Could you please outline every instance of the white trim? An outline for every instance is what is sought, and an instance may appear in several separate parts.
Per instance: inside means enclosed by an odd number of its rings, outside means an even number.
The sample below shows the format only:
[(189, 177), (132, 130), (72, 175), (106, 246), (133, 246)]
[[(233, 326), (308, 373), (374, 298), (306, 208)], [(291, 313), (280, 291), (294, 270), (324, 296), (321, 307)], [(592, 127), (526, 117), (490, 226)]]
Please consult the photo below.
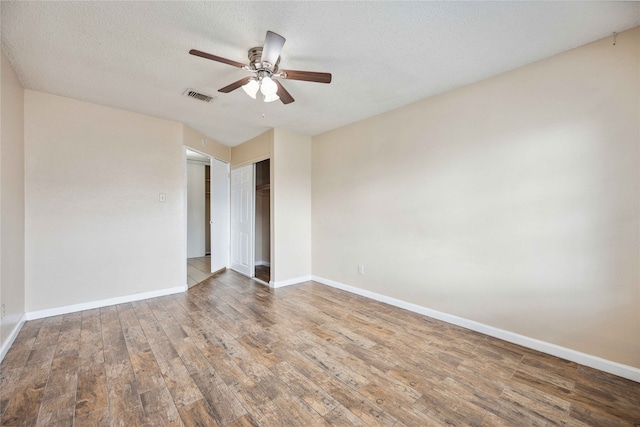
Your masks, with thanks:
[(272, 288), (277, 288), (298, 284), (313, 280), (312, 276), (301, 276), (303, 277), (294, 278), (276, 282), (272, 281), (269, 282), (269, 286)]
[(182, 175), (183, 181), (183, 201), (182, 205), (183, 221), (183, 237), (181, 246), (182, 260), (185, 261), (181, 263), (181, 275), (184, 279), (186, 288), (189, 289), (188, 280), (188, 268), (186, 260), (188, 259), (187, 255), (188, 221), (188, 194), (187, 157), (187, 150), (189, 149), (187, 145), (183, 145), (183, 164), (182, 162), (183, 171)]
[(26, 313), (26, 320), (32, 320), (59, 315), (103, 307), (130, 302), (163, 296), (184, 292), (188, 290), (188, 285), (177, 286), (177, 287), (128, 295), (100, 300), (93, 301), (71, 305), (49, 309), (42, 310)]
[(2, 362), (8, 351), (18, 335), (22, 327), (27, 319), (26, 314), (23, 313), (20, 318), (18, 322), (13, 329), (5, 341), (0, 348), (0, 362)]
[(436, 319), (459, 326), (551, 355), (637, 382), (640, 382), (640, 369), (560, 346), (505, 330), (497, 328), (478, 322), (442, 312), (369, 291), (317, 276), (312, 276), (312, 280), (339, 289), (398, 307)]
[(259, 260), (261, 261), (255, 261), (255, 266), (265, 266), (270, 267), (270, 262)]

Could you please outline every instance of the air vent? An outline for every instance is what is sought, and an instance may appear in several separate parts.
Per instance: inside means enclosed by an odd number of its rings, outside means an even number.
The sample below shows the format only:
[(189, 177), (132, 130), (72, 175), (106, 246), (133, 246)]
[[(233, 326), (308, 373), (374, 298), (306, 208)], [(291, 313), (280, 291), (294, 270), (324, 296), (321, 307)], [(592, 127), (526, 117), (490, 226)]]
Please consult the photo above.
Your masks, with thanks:
[(209, 103), (214, 101), (215, 97), (195, 91), (195, 90), (189, 88), (185, 90), (184, 95), (190, 97)]

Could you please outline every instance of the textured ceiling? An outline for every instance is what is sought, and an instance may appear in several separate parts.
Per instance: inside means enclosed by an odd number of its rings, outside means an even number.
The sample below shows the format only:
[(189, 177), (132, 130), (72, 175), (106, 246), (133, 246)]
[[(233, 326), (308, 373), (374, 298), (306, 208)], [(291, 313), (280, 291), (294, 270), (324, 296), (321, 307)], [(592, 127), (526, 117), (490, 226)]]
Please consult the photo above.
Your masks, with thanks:
[[(226, 145), (234, 146), (274, 126), (313, 135), (471, 83), (636, 26), (640, 25), (640, 3), (634, 2), (25, 2), (1, 1), (1, 44), (25, 87), (183, 122)], [(331, 85), (285, 80), (284, 84), (296, 101), (288, 105), (251, 100), (241, 89), (226, 95), (216, 90), (249, 74), (239, 69), (187, 54), (193, 48), (245, 63), (248, 48), (262, 45), (267, 29), (286, 36), (280, 68), (333, 73)], [(186, 87), (217, 96), (214, 102), (209, 104), (182, 96)]]

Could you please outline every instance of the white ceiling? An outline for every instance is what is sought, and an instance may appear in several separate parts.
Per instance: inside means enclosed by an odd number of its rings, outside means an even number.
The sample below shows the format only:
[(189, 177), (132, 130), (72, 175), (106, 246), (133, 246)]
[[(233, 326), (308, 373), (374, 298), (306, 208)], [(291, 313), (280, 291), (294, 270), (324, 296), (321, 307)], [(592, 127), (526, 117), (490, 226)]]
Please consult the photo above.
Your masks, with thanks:
[[(185, 2), (1, 2), (1, 44), (25, 87), (183, 122), (224, 144), (234, 146), (274, 126), (313, 135), (480, 80), (636, 26), (640, 25), (640, 2)], [(249, 74), (242, 70), (187, 54), (193, 48), (245, 63), (248, 48), (262, 45), (267, 29), (287, 37), (279, 68), (333, 73), (331, 85), (285, 80), (284, 84), (296, 101), (288, 105), (251, 100), (241, 89), (226, 95), (216, 90)], [(218, 97), (209, 105), (181, 95), (189, 87)]]

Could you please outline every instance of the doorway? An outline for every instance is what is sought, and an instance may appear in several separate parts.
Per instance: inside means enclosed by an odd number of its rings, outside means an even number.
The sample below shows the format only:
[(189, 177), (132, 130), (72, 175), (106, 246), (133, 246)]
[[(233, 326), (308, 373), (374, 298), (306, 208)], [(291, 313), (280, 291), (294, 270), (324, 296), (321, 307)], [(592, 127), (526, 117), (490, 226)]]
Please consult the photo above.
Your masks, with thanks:
[(228, 263), (228, 245), (229, 195), (228, 164), (207, 155), (185, 147), (186, 159), (186, 250), (187, 264), (186, 279), (188, 287), (200, 283), (216, 273), (226, 268)]
[(235, 168), (231, 172), (231, 204), (230, 208), (231, 216), (230, 227), (231, 243), (230, 263), (231, 269), (265, 284), (269, 285), (271, 277), (271, 205), (270, 160), (263, 161)]
[(270, 159), (255, 163), (256, 182), (255, 201), (255, 271), (255, 278), (269, 285), (271, 275), (270, 248)]

